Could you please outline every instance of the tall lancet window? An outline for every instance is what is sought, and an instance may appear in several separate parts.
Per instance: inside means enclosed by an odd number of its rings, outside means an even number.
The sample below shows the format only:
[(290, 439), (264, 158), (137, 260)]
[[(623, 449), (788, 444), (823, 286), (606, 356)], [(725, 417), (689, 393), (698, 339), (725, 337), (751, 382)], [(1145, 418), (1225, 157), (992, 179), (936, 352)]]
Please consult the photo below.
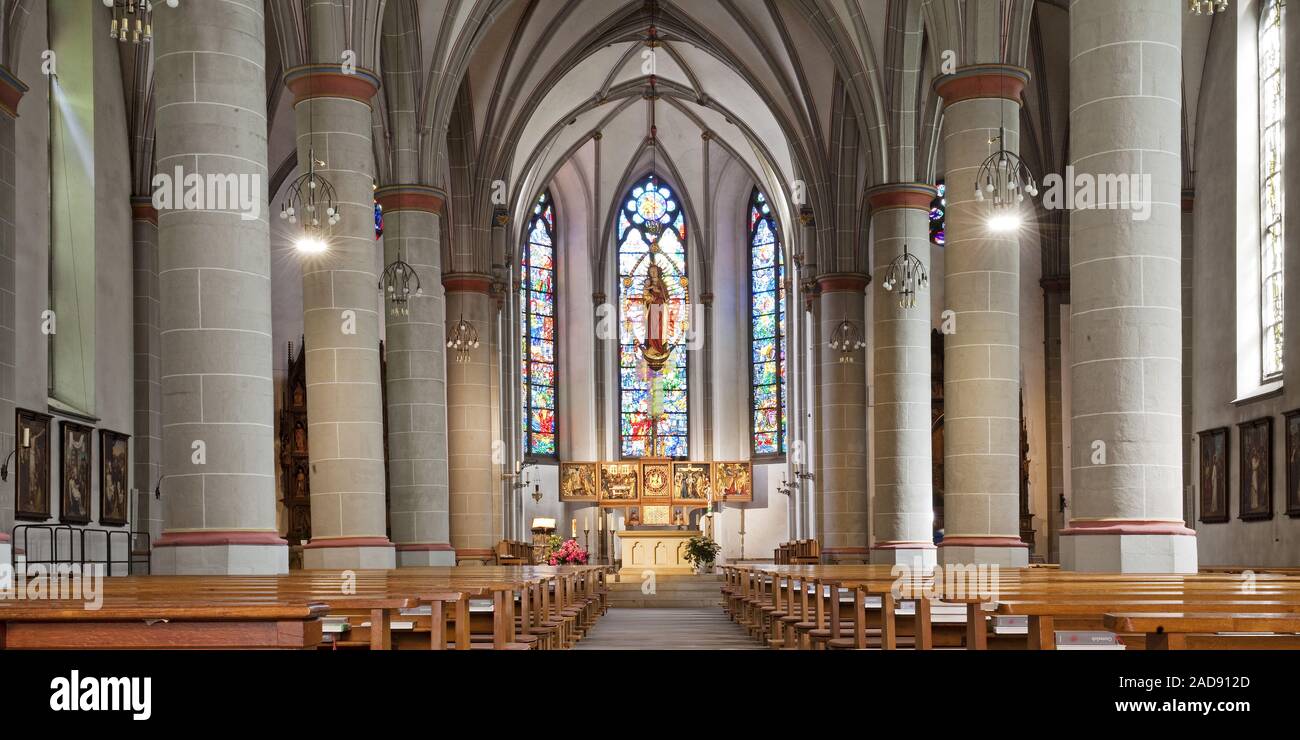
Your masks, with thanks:
[(1285, 88), (1283, 31), (1285, 0), (1263, 0), (1258, 35), (1259, 68), (1260, 166), (1260, 220), (1261, 226), (1260, 247), (1262, 380), (1266, 382), (1280, 378), (1283, 370), (1284, 249), (1283, 232), (1283, 165)]
[(786, 407), (786, 296), (784, 259), (777, 235), (777, 226), (765, 195), (755, 187), (750, 198), (748, 241), (750, 248), (751, 344), (752, 451), (754, 455), (769, 455), (785, 453), (787, 428)]
[(687, 227), (683, 205), (671, 186), (651, 174), (634, 185), (622, 200), (617, 222), (620, 323), (620, 453), (625, 458), (656, 457), (686, 458), (689, 454), (688, 381), (687, 342), (689, 326), (689, 296), (687, 270)]
[(541, 194), (534, 206), (529, 223), (527, 237), (520, 253), (520, 293), (521, 361), (522, 437), (524, 455), (530, 457), (552, 457), (556, 456), (558, 427), (556, 415), (556, 266), (555, 243), (556, 211), (549, 191)]

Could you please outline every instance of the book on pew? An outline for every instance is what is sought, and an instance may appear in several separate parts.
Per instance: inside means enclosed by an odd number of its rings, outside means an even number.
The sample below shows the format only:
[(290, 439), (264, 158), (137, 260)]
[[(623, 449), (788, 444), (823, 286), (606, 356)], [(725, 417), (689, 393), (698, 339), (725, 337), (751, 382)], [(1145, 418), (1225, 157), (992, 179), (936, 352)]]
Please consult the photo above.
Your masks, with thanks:
[(991, 619), (992, 630), (994, 634), (1001, 635), (1028, 635), (1028, 617), (1021, 615), (994, 615)]
[(936, 601), (931, 603), (931, 619), (932, 623), (943, 623), (962, 624), (966, 622), (966, 606), (963, 604), (952, 604)]
[(1056, 650), (1125, 650), (1126, 648), (1115, 633), (1104, 631), (1055, 631)]
[(325, 616), (321, 618), (322, 632), (325, 634), (340, 634), (350, 630), (350, 626), (346, 617), (336, 616)]

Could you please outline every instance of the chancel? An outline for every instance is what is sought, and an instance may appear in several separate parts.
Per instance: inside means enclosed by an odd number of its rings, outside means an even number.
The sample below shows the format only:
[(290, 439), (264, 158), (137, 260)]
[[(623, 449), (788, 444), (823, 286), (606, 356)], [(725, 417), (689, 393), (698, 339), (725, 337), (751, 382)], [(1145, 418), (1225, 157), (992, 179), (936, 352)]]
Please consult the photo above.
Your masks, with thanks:
[[(808, 650), (1300, 648), (1300, 229), (1300, 109), (1300, 25), (1291, 0), (167, 0), (4, 0), (0, 13), (0, 572), (33, 598), (0, 598), (0, 648), (267, 648), (330, 651), (738, 648)], [(87, 573), (96, 607), (46, 581), (61, 568)]]

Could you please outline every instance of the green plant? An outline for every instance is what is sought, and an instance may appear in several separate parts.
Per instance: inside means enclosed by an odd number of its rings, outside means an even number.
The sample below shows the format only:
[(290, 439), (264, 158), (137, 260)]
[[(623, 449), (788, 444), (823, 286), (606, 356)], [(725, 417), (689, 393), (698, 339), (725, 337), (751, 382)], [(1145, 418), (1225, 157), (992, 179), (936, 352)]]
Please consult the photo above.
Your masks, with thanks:
[(696, 536), (689, 539), (687, 546), (687, 551), (685, 555), (687, 561), (696, 567), (709, 567), (715, 561), (721, 548), (717, 542), (707, 536)]

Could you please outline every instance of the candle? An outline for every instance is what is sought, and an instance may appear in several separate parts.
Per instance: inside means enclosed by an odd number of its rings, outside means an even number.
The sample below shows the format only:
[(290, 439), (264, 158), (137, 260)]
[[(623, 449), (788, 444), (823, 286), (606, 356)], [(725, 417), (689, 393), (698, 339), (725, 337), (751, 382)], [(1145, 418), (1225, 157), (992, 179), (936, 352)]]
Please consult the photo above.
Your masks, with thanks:
[(571, 520), (571, 537), (576, 538), (577, 531), (576, 522), (576, 517)]
[(584, 519), (584, 526), (583, 531), (586, 532), (590, 530), (590, 515), (587, 515)]
[(24, 427), (23, 432), (23, 438), (22, 445), (24, 448), (28, 448), (31, 446), (30, 439), (30, 431), (31, 431), (29, 427)]
[(597, 518), (597, 528), (598, 532), (603, 531), (604, 515), (603, 513), (598, 513)]

